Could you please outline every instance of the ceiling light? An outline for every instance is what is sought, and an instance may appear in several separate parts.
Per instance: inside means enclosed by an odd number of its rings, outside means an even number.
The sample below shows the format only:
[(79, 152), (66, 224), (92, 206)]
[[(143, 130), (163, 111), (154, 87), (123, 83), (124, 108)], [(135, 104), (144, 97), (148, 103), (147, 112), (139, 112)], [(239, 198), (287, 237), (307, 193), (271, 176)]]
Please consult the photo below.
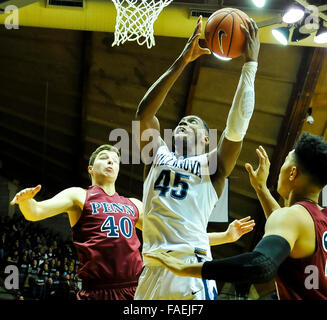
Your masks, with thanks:
[(263, 0), (253, 0), (251, 1), (255, 4), (254, 5), (260, 8), (264, 7), (265, 6), (265, 2), (267, 1)]
[(289, 35), (290, 33), (289, 27), (279, 27), (281, 28), (273, 29), (272, 32), (273, 35), (281, 44), (286, 45), (288, 44)]
[(283, 22), (288, 23), (288, 24), (295, 23), (303, 18), (305, 12), (303, 7), (296, 4), (295, 4), (290, 7), (289, 7), (283, 16)]
[(323, 20), (320, 20), (320, 27), (316, 34), (316, 36), (314, 38), (314, 42), (320, 44), (327, 43), (327, 29), (323, 24)]
[(306, 123), (313, 124), (314, 122), (314, 118), (310, 115), (309, 115), (306, 120), (308, 122)]
[(306, 120), (306, 121), (308, 124), (312, 124), (314, 123), (314, 119), (312, 115), (312, 108), (309, 108), (307, 114), (308, 112), (308, 116)]

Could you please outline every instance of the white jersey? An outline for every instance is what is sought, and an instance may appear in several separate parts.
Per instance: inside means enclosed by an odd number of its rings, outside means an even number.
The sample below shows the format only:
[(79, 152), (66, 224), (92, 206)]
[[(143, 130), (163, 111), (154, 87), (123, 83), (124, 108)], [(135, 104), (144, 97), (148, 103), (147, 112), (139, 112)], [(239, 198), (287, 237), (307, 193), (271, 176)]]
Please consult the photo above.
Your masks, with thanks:
[[(218, 199), (216, 192), (211, 182), (208, 172), (208, 163), (207, 154), (185, 157), (176, 157), (175, 153), (171, 152), (166, 145), (162, 145), (158, 149), (149, 173), (144, 183), (143, 201), (144, 207), (143, 236), (143, 252), (146, 253), (159, 249), (166, 250), (171, 250), (193, 254), (197, 248), (206, 252), (207, 258), (211, 259), (211, 255), (208, 237), (206, 231), (209, 218)], [(145, 264), (153, 261), (145, 258)]]

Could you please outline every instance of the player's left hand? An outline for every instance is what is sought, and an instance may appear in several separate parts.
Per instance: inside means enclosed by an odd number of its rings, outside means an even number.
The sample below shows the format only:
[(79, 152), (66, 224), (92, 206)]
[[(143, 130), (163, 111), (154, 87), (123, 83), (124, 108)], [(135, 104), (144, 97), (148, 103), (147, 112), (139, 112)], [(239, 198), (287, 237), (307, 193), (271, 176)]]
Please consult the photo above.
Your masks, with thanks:
[(247, 163), (245, 164), (245, 168), (249, 174), (250, 183), (255, 190), (256, 191), (261, 190), (267, 186), (267, 181), (269, 174), (270, 165), (270, 161), (267, 153), (265, 149), (261, 146), (255, 150), (259, 159), (259, 165), (256, 170), (254, 170), (251, 164)]
[(202, 55), (207, 54), (211, 54), (211, 53), (210, 49), (206, 48), (202, 48), (199, 43), (199, 39), (201, 35), (202, 29), (202, 16), (200, 16), (197, 21), (197, 24), (193, 33), (186, 44), (181, 56), (185, 62), (186, 63), (192, 62)]
[(226, 231), (231, 242), (235, 242), (236, 241), (245, 234), (252, 231), (255, 225), (255, 224), (254, 220), (250, 220), (250, 216), (244, 218), (239, 220), (235, 220), (231, 223), (229, 225), (227, 231)]

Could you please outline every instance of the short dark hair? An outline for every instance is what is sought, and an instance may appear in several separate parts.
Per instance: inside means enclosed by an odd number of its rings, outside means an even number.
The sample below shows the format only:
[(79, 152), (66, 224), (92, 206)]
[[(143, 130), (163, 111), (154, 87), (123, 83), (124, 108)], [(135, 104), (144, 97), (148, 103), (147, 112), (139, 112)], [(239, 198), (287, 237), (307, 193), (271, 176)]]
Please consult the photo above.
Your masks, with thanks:
[(305, 173), (311, 177), (313, 182), (320, 187), (324, 187), (327, 183), (327, 142), (323, 140), (323, 138), (319, 136), (304, 132), (298, 140), (295, 145), (295, 161), (303, 171)]
[(110, 151), (115, 152), (118, 156), (120, 159), (120, 154), (119, 150), (115, 147), (111, 145), (107, 144), (105, 144), (100, 146), (99, 146), (91, 155), (89, 159), (89, 166), (93, 166), (95, 159), (100, 152), (104, 150), (106, 150)]

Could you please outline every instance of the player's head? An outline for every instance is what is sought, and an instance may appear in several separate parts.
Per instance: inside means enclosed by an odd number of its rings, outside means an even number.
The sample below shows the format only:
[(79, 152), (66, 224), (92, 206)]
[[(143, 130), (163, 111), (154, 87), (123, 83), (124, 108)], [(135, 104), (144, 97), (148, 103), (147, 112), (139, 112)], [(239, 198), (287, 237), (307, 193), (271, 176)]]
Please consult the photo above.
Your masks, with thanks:
[(120, 154), (118, 149), (108, 144), (106, 144), (98, 147), (92, 154), (89, 159), (89, 163), (88, 170), (92, 183), (97, 182), (101, 182), (101, 183), (105, 182), (114, 183), (116, 180), (119, 172)]
[(294, 149), (288, 154), (280, 171), (277, 190), (282, 197), (287, 198), (291, 191), (298, 187), (299, 188), (312, 188), (318, 191), (322, 189), (327, 183), (327, 143), (321, 137), (307, 133), (303, 133), (296, 143)]
[[(204, 120), (197, 116), (193, 115), (189, 115), (182, 118), (176, 127), (173, 132), (173, 142), (175, 146), (179, 143), (184, 146), (188, 143), (187, 147), (195, 150), (197, 149), (204, 153), (206, 145), (208, 145), (209, 141), (209, 128), (207, 124)], [(194, 145), (188, 145), (192, 143)]]

